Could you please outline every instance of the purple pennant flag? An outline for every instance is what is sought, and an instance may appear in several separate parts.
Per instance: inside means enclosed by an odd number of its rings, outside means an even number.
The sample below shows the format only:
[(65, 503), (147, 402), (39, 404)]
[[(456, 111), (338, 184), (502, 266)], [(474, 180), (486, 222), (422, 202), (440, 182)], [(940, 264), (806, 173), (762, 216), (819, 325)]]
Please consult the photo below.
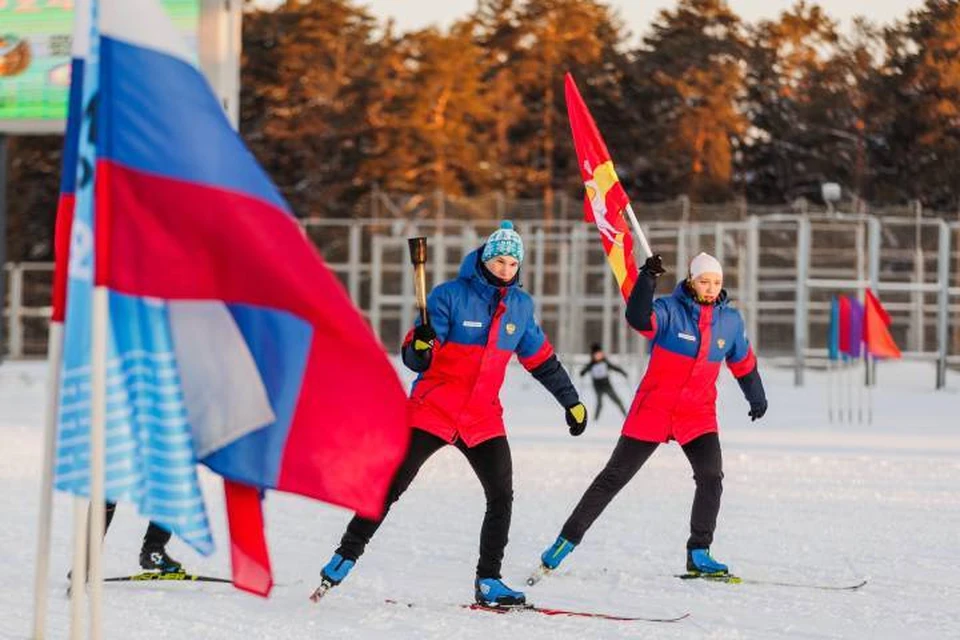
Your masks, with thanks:
[(851, 296), (849, 298), (850, 307), (849, 324), (848, 328), (849, 332), (849, 341), (847, 350), (844, 352), (847, 356), (858, 359), (862, 356), (863, 346), (863, 333), (864, 311), (863, 305), (855, 298)]

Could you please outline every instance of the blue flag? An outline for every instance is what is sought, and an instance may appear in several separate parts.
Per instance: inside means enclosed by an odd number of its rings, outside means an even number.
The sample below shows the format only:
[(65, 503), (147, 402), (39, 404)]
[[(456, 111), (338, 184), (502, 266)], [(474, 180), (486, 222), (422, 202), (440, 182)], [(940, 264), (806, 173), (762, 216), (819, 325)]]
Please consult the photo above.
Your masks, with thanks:
[[(194, 450), (173, 349), (166, 304), (132, 297), (110, 291), (109, 296), (109, 326), (107, 357), (105, 500), (135, 502), (141, 514), (180, 536), (200, 553), (209, 554), (214, 548), (198, 480)], [(83, 93), (78, 149), (75, 216), (71, 227), (63, 363), (61, 378), (56, 469), (56, 487), (60, 490), (89, 497), (90, 491), (91, 377), (93, 290), (97, 282), (95, 246), (98, 227), (96, 199), (98, 132), (103, 130), (97, 108), (100, 83), (100, 42), (97, 0), (90, 5), (90, 41), (82, 76), (71, 80), (82, 83)]]
[(830, 315), (828, 330), (827, 343), (828, 359), (831, 361), (836, 361), (840, 359), (840, 312), (838, 298), (831, 298)]

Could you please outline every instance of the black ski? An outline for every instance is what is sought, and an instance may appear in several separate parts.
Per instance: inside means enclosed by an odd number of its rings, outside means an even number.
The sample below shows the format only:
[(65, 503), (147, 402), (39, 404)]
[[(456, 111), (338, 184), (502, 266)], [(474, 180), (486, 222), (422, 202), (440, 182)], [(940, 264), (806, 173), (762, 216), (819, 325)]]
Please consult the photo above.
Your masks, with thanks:
[(157, 581), (192, 582), (208, 582), (232, 584), (232, 580), (225, 578), (181, 572), (173, 572), (165, 573), (148, 571), (141, 573), (123, 576), (108, 577), (104, 578), (104, 582), (124, 582)]
[[(597, 612), (541, 607), (530, 604), (514, 605), (490, 606), (474, 603), (455, 605), (460, 608), (478, 611), (486, 611), (499, 614), (522, 613), (535, 613), (550, 616), (593, 618), (613, 621), (669, 623), (681, 621), (689, 617), (691, 613), (686, 613), (677, 616), (661, 617), (633, 616), (624, 616)], [(384, 602), (413, 608), (424, 606), (413, 603), (388, 599)]]
[(803, 588), (836, 591), (852, 591), (860, 589), (869, 582), (865, 579), (847, 584), (824, 584), (745, 578), (730, 574), (721, 574), (717, 575), (711, 574), (685, 573), (674, 576), (684, 580), (700, 580), (730, 584), (737, 584), (741, 583), (796, 588)]

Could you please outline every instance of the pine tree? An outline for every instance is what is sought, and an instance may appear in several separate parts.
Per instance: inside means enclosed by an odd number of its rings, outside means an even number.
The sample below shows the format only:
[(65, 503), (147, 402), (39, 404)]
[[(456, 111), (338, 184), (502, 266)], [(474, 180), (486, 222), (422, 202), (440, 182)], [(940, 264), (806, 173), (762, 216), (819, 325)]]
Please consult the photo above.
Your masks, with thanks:
[(744, 55), (745, 51), (741, 22), (724, 0), (680, 0), (675, 9), (661, 11), (652, 26), (653, 33), (644, 39), (642, 48), (636, 52), (630, 78), (642, 88), (635, 99), (645, 104), (651, 126), (648, 139), (654, 150), (650, 155), (651, 165), (649, 172), (658, 177), (660, 193), (673, 194), (687, 193), (701, 200), (727, 199), (731, 194), (734, 154), (749, 125), (740, 104), (745, 91)]

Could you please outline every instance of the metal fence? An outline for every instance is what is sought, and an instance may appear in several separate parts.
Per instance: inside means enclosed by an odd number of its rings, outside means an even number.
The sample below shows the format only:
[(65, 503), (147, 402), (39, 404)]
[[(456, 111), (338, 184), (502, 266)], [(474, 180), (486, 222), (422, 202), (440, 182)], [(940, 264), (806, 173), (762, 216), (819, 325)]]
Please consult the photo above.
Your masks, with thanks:
[[(908, 359), (931, 361), (931, 383), (942, 387), (947, 366), (960, 366), (960, 223), (935, 218), (858, 215), (797, 214), (792, 212), (709, 222), (658, 220), (642, 224), (651, 244), (671, 268), (661, 280), (660, 293), (669, 292), (693, 255), (702, 250), (715, 254), (725, 266), (725, 286), (736, 306), (743, 312), (753, 343), (763, 357), (795, 368), (796, 383), (802, 384), (804, 369), (824, 363), (830, 297), (842, 293), (859, 295), (868, 287), (879, 293), (893, 320), (892, 333)], [(302, 225), (389, 350), (395, 351), (414, 317), (413, 284), (405, 239), (416, 234), (429, 237), (428, 286), (454, 277), (465, 254), (477, 246), (495, 226), (495, 221), (400, 217), (371, 219), (306, 219)], [(518, 219), (516, 223), (528, 250), (521, 277), (524, 288), (534, 296), (540, 320), (560, 354), (583, 354), (592, 342), (601, 342), (607, 351), (622, 357), (644, 354), (643, 339), (629, 329), (622, 317), (623, 305), (593, 227), (576, 220)], [(6, 352), (15, 359), (45, 354), (52, 267), (49, 263), (7, 264), (8, 290)]]

